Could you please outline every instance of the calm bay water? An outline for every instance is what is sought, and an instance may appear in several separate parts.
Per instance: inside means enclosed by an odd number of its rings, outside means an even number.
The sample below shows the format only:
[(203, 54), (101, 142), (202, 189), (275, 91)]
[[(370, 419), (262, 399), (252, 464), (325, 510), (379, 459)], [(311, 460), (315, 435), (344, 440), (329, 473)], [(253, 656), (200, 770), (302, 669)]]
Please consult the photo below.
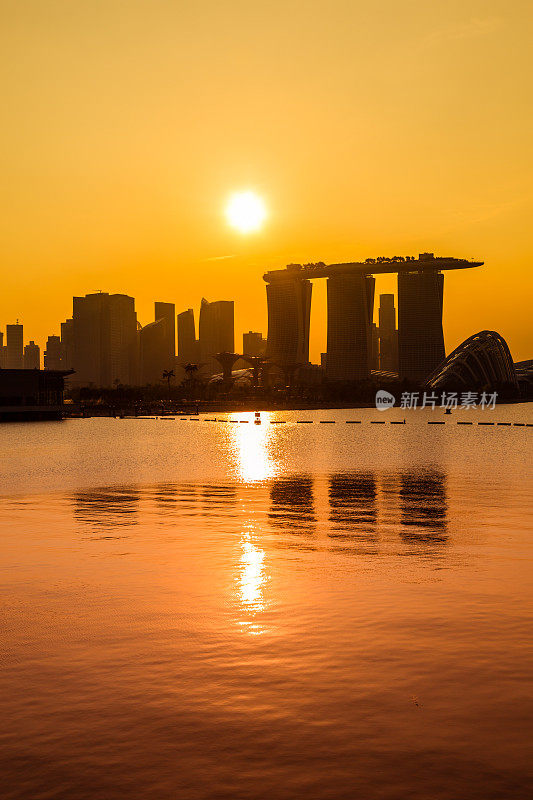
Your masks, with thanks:
[(3, 663), (0, 679), (0, 768), (3, 799), (221, 798), (408, 799), (529, 798), (532, 792), (531, 695), (532, 428), (476, 425), (479, 421), (533, 423), (532, 404), (483, 412), (406, 412), (406, 425), (390, 425), (404, 413), (356, 410), (264, 413), (261, 426), (249, 414), (219, 415), (249, 422), (99, 419), (1, 426), (0, 505)]

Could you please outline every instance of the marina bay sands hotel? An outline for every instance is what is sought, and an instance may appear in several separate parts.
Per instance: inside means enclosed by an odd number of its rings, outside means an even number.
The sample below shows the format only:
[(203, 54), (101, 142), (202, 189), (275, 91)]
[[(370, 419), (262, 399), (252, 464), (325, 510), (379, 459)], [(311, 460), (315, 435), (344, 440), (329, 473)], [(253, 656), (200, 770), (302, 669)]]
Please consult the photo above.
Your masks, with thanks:
[(287, 372), (309, 363), (309, 337), (312, 287), (311, 279), (327, 277), (327, 345), (326, 376), (329, 381), (357, 381), (370, 377), (375, 281), (374, 275), (380, 273), (398, 273), (398, 354), (400, 379), (423, 381), (445, 358), (444, 340), (442, 323), (444, 270), (475, 268), (483, 263), (463, 259), (435, 257), (432, 253), (423, 253), (418, 258), (410, 257), (379, 258), (358, 262), (327, 265), (323, 263), (301, 265), (291, 264), (284, 269), (269, 271), (263, 277), (267, 284), (268, 326), (267, 358)]

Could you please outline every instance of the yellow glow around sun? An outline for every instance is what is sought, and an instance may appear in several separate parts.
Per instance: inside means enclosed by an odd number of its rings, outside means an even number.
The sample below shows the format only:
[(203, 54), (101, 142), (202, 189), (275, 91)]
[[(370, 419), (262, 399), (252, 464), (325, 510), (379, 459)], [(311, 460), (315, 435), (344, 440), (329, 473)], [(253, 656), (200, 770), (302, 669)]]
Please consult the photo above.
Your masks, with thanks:
[(226, 209), (226, 216), (230, 225), (241, 233), (250, 233), (259, 230), (262, 226), (267, 214), (263, 200), (252, 191), (245, 191), (232, 194), (229, 199)]

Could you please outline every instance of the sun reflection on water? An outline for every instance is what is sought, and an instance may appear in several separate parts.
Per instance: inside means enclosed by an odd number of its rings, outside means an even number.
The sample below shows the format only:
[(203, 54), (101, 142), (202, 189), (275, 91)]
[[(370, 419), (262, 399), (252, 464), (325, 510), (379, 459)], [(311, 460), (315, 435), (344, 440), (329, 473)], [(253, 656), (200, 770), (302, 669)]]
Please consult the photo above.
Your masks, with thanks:
[[(246, 483), (260, 483), (277, 477), (280, 467), (275, 458), (275, 434), (270, 423), (271, 414), (262, 411), (259, 422), (253, 413), (241, 413), (232, 417), (233, 421), (224, 429), (227, 444), (234, 458), (236, 472), (239, 478)], [(242, 510), (245, 520), (240, 543), (241, 551), (238, 566), (238, 573), (235, 579), (236, 586), (235, 597), (239, 606), (238, 623), (250, 635), (258, 635), (267, 631), (259, 616), (266, 610), (264, 590), (268, 577), (265, 570), (265, 551), (256, 545), (260, 531), (256, 529), (253, 521), (253, 510), (244, 503)]]
[(240, 561), (241, 568), (240, 581), (240, 595), (242, 603), (246, 606), (255, 611), (264, 611), (262, 588), (264, 581), (264, 568), (263, 564), (265, 555), (264, 551), (256, 547), (249, 539), (243, 539), (242, 546), (242, 553)]
[(244, 531), (241, 540), (241, 555), (239, 561), (239, 572), (237, 580), (239, 604), (243, 615), (239, 623), (248, 633), (256, 635), (263, 633), (265, 629), (257, 620), (257, 615), (265, 611), (265, 603), (263, 591), (266, 580), (265, 565), (265, 551), (254, 544), (249, 531)]
[(278, 472), (277, 466), (272, 456), (273, 432), (269, 423), (271, 416), (263, 411), (261, 415), (261, 424), (256, 424), (253, 414), (240, 414), (238, 419), (247, 419), (249, 423), (233, 423), (229, 429), (230, 446), (235, 456), (238, 474), (241, 479), (247, 482), (256, 482), (265, 480), (276, 476)]

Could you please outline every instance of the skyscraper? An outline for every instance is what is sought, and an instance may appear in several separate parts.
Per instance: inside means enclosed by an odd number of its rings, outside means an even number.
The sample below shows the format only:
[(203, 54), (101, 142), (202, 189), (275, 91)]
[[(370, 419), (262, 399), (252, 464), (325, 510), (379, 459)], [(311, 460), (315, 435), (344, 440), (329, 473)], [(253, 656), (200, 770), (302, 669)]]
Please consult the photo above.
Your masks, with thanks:
[(376, 323), (372, 322), (371, 327), (371, 370), (379, 370), (379, 331), (378, 327)]
[(309, 338), (312, 285), (309, 280), (293, 277), (289, 273), (267, 283), (268, 328), (266, 356), (281, 367), (309, 363)]
[(356, 381), (370, 377), (372, 350), (372, 325), (375, 279), (362, 273), (342, 273), (328, 278), (327, 289), (328, 326), (327, 331), (327, 365), (326, 372), (328, 380)]
[(399, 273), (399, 327), (403, 333), (403, 362), (404, 376), (423, 376), (442, 360), (444, 349), (442, 330), (442, 307), (443, 271), (479, 267), (484, 262), (436, 256), (432, 253), (422, 253), (417, 257), (369, 258), (362, 262), (290, 264), (284, 269), (269, 270), (263, 276), (267, 286), (269, 328), (268, 333), (267, 357), (282, 367), (287, 378), (291, 366), (308, 358), (311, 279), (328, 278), (328, 333), (327, 376), (332, 380), (358, 380), (369, 376), (371, 339), (370, 330), (373, 316), (374, 274)]
[(73, 383), (83, 386), (110, 386), (109, 346), (109, 295), (104, 293), (96, 293), (80, 297), (73, 297), (73, 326), (74, 342), (73, 365), (75, 372)]
[(61, 337), (62, 359), (62, 369), (67, 370), (73, 369), (74, 361), (74, 326), (73, 319), (67, 319), (65, 322), (61, 323)]
[(24, 369), (40, 369), (40, 347), (32, 340), (24, 347), (23, 356), (23, 361)]
[(120, 294), (97, 293), (73, 298), (73, 338), (74, 342), (73, 365), (75, 372), (73, 380), (76, 384), (84, 386), (92, 384), (96, 386), (111, 387), (119, 383), (126, 384), (136, 384), (138, 379), (138, 353), (137, 320), (133, 298)]
[(7, 347), (3, 344), (4, 334), (3, 332), (0, 332), (0, 369), (6, 368), (7, 364)]
[(165, 319), (161, 318), (145, 326), (139, 331), (140, 353), (140, 361), (141, 385), (157, 385), (161, 384), (163, 377), (163, 372), (168, 369), (168, 354), (167, 350), (168, 340), (168, 331)]
[(261, 356), (265, 354), (266, 348), (266, 341), (260, 332), (254, 332), (250, 331), (243, 334), (243, 348), (242, 352), (246, 355), (255, 356)]
[(201, 304), (199, 323), (199, 336), (201, 361), (205, 366), (206, 374), (214, 374), (220, 372), (220, 366), (214, 357), (217, 353), (234, 351), (234, 301), (223, 301), (209, 302), (203, 297)]
[(381, 370), (386, 371), (398, 372), (398, 335), (396, 327), (396, 313), (393, 294), (380, 294), (379, 319), (379, 332), (380, 342), (379, 361)]
[(18, 323), (6, 326), (6, 367), (9, 369), (23, 369), (23, 326)]
[(109, 295), (110, 351), (110, 385), (123, 384), (134, 385), (138, 383), (139, 369), (138, 337), (137, 332), (138, 327), (134, 298), (121, 294)]
[(47, 338), (46, 349), (44, 355), (44, 370), (59, 370), (63, 369), (63, 361), (62, 354), (63, 350), (60, 337), (56, 335), (52, 335)]
[(398, 277), (398, 328), (399, 350), (399, 377), (422, 382), (445, 358), (444, 340), (442, 324), (443, 292), (444, 275), (435, 269), (415, 272), (399, 272)]
[(176, 323), (175, 306), (173, 303), (159, 302), (155, 302), (155, 321), (164, 320), (165, 326), (165, 340), (164, 344), (165, 352), (165, 369), (169, 370), (173, 370), (175, 365), (176, 349)]
[(180, 364), (195, 363), (199, 362), (199, 347), (196, 339), (194, 313), (193, 309), (188, 309), (177, 315), (178, 351), (178, 360)]

